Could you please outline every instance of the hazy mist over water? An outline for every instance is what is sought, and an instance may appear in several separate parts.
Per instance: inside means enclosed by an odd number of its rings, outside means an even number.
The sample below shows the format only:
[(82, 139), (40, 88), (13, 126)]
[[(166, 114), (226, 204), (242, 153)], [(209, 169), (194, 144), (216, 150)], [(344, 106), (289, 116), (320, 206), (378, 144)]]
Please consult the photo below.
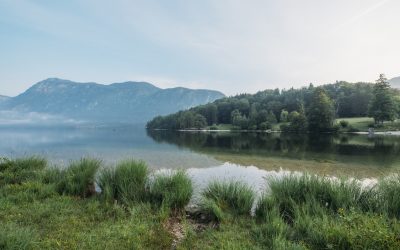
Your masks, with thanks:
[(176, 146), (163, 143), (155, 143), (151, 138), (147, 136), (143, 125), (127, 126), (113, 126), (87, 125), (80, 127), (75, 125), (65, 126), (33, 127), (0, 127), (0, 137), (3, 138), (0, 143), (0, 155), (11, 157), (20, 157), (34, 155), (42, 156), (48, 158), (51, 162), (64, 165), (69, 163), (70, 161), (79, 159), (83, 157), (91, 157), (101, 159), (106, 164), (113, 164), (117, 161), (130, 158), (145, 160), (152, 168), (186, 168), (190, 165), (192, 167), (205, 167), (218, 165), (218, 162), (208, 157), (193, 153), (188, 150), (180, 149)]
[(56, 125), (60, 126), (62, 125), (66, 126), (75, 125), (82, 123), (82, 121), (78, 121), (73, 119), (67, 118), (60, 116), (40, 113), (32, 112), (23, 112), (11, 110), (0, 110), (0, 126), (16, 126), (20, 125), (31, 126), (51, 126)]
[(71, 125), (57, 126), (53, 125), (45, 127), (41, 126), (0, 126), (0, 156), (4, 156), (14, 158), (34, 155), (46, 157), (52, 163), (66, 166), (69, 162), (85, 157), (101, 159), (105, 165), (110, 166), (123, 159), (138, 159), (146, 161), (152, 169), (196, 169), (235, 166), (220, 177), (228, 176), (231, 171), (235, 172), (235, 168), (242, 166), (247, 167), (251, 166), (269, 171), (287, 170), (292, 171), (312, 171), (322, 174), (351, 174), (357, 172), (364, 176), (374, 176), (389, 172), (400, 168), (400, 137), (392, 136), (377, 136), (371, 139), (364, 135), (342, 135), (338, 136), (320, 135), (318, 139), (306, 136), (301, 136), (258, 133), (219, 133), (197, 132), (192, 133), (160, 131), (146, 131), (143, 125)]

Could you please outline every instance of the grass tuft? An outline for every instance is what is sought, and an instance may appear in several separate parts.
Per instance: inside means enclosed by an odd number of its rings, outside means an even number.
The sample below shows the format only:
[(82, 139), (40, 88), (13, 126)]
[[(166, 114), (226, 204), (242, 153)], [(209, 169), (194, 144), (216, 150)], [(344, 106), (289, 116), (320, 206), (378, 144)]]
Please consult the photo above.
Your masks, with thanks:
[(394, 217), (400, 220), (400, 173), (392, 176), (385, 179), (381, 180), (377, 187), (378, 198), (379, 204), (376, 204), (376, 208), (380, 209), (382, 213), (390, 217)]
[(183, 210), (189, 202), (191, 198), (193, 193), (193, 189), (192, 182), (190, 178), (185, 171), (179, 170), (175, 172), (168, 174), (161, 174), (155, 175), (154, 179), (150, 185), (150, 196), (151, 202), (157, 205), (162, 207), (171, 209), (178, 212)]
[(9, 250), (16, 250), (33, 249), (33, 242), (37, 240), (37, 236), (33, 231), (28, 228), (21, 227), (14, 224), (7, 223), (1, 225), (0, 232), (0, 249)]
[(224, 213), (221, 208), (217, 205), (215, 201), (210, 199), (203, 199), (203, 200), (200, 205), (200, 211), (206, 215), (207, 215), (208, 219), (219, 223), (224, 220), (225, 216), (226, 217)]
[[(99, 160), (84, 158), (79, 161), (74, 162), (70, 164), (68, 168), (60, 172), (60, 179), (57, 184), (57, 191), (61, 194), (74, 195), (82, 197), (88, 197), (95, 194), (95, 175), (101, 164)], [(53, 175), (54, 178), (54, 172)]]
[(230, 212), (237, 215), (250, 215), (251, 209), (253, 205), (255, 198), (255, 193), (250, 187), (243, 183), (235, 181), (226, 182), (222, 182), (212, 181), (203, 192), (202, 195), (205, 200), (210, 200), (214, 202), (223, 212)]
[(276, 202), (275, 198), (266, 193), (260, 196), (262, 197), (257, 201), (255, 212), (255, 218), (260, 221), (271, 221), (271, 220), (279, 215), (278, 209), (275, 207)]
[(112, 201), (116, 200), (126, 205), (128, 205), (133, 202), (141, 202), (146, 200), (148, 193), (146, 186), (148, 179), (149, 171), (146, 163), (140, 161), (128, 160), (122, 162), (117, 165), (115, 169), (104, 169), (102, 170), (98, 179), (98, 183), (102, 191), (102, 198), (108, 201)]
[(29, 157), (25, 158), (15, 159), (0, 158), (0, 187), (9, 184), (20, 184), (26, 181), (32, 180), (36, 179), (41, 170), (45, 169), (47, 165), (47, 161), (43, 158), (37, 157)]
[[(326, 177), (321, 177), (305, 174), (300, 176), (294, 175), (285, 176), (281, 179), (271, 179), (269, 185), (272, 195), (282, 207), (280, 208), (291, 212), (293, 204), (307, 204), (315, 203), (316, 206), (322, 206), (332, 211), (336, 211), (340, 208), (348, 208), (356, 206), (367, 205), (358, 201), (362, 198), (362, 191), (361, 187), (356, 181), (338, 180), (333, 180)], [(368, 197), (363, 197), (365, 200)]]

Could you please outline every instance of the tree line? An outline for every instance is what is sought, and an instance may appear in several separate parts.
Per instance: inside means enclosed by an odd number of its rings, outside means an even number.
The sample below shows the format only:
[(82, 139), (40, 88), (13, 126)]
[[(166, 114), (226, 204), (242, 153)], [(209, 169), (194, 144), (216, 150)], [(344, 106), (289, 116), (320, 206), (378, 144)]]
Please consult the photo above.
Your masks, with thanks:
[(400, 91), (391, 88), (385, 77), (382, 73), (375, 84), (369, 83), (351, 83), (343, 81), (316, 87), (311, 84), (307, 87), (296, 89), (278, 89), (261, 91), (255, 94), (241, 94), (220, 99), (208, 104), (195, 107), (188, 110), (165, 116), (157, 116), (147, 124), (147, 129), (199, 129), (220, 124), (231, 124), (235, 129), (256, 130), (267, 130), (277, 123), (281, 123), (281, 130), (289, 132), (302, 132), (306, 131), (325, 132), (335, 130), (334, 122), (335, 118), (356, 117), (362, 117), (369, 116), (374, 118), (376, 123), (382, 123), (386, 121), (392, 121), (398, 117), (400, 109)]

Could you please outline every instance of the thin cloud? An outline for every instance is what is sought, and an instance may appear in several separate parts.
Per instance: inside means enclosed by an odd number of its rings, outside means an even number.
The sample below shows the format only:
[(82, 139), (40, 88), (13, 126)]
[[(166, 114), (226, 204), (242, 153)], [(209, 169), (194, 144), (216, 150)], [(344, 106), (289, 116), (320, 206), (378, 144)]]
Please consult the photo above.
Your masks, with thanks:
[(382, 0), (373, 5), (370, 6), (360, 12), (341, 24), (333, 30), (334, 32), (339, 30), (343, 28), (351, 25), (357, 22), (366, 16), (375, 11), (384, 5), (391, 1), (392, 0)]
[(0, 94), (17, 95), (36, 82), (48, 77), (57, 77), (80, 81), (111, 82), (147, 80), (164, 88), (176, 86), (216, 89), (228, 94), (251, 92), (268, 88), (300, 86), (310, 83), (321, 84), (339, 80), (356, 81), (373, 81), (381, 71), (394, 76), (398, 71), (400, 34), (396, 26), (400, 21), (397, 11), (400, 6), (400, 1), (380, 0), (339, 0), (331, 1), (309, 0), (300, 1), (292, 0), (271, 1), (253, 0), (247, 2), (236, 0), (215, 1), (211, 0), (195, 1), (114, 0), (54, 1), (0, 0), (0, 76)]

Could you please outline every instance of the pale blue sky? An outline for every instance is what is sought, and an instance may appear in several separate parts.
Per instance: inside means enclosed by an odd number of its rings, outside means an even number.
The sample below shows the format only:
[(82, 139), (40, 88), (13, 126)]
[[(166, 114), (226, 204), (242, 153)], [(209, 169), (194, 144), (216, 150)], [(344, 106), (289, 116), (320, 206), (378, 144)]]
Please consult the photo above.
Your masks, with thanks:
[(267, 88), (301, 86), (312, 82), (318, 85), (338, 80), (359, 81), (373, 81), (382, 71), (389, 77), (400, 76), (400, 0), (257, 0), (204, 0), (200, 1), (180, 0), (139, 1), (133, 0), (70, 0), (66, 1), (44, 0), (0, 0), (0, 94), (15, 96), (34, 83), (49, 77), (56, 77), (78, 81), (93, 81), (101, 83), (128, 81), (149, 81), (160, 87), (183, 86), (193, 88), (207, 88), (219, 90), (229, 95), (244, 92), (252, 93)]

